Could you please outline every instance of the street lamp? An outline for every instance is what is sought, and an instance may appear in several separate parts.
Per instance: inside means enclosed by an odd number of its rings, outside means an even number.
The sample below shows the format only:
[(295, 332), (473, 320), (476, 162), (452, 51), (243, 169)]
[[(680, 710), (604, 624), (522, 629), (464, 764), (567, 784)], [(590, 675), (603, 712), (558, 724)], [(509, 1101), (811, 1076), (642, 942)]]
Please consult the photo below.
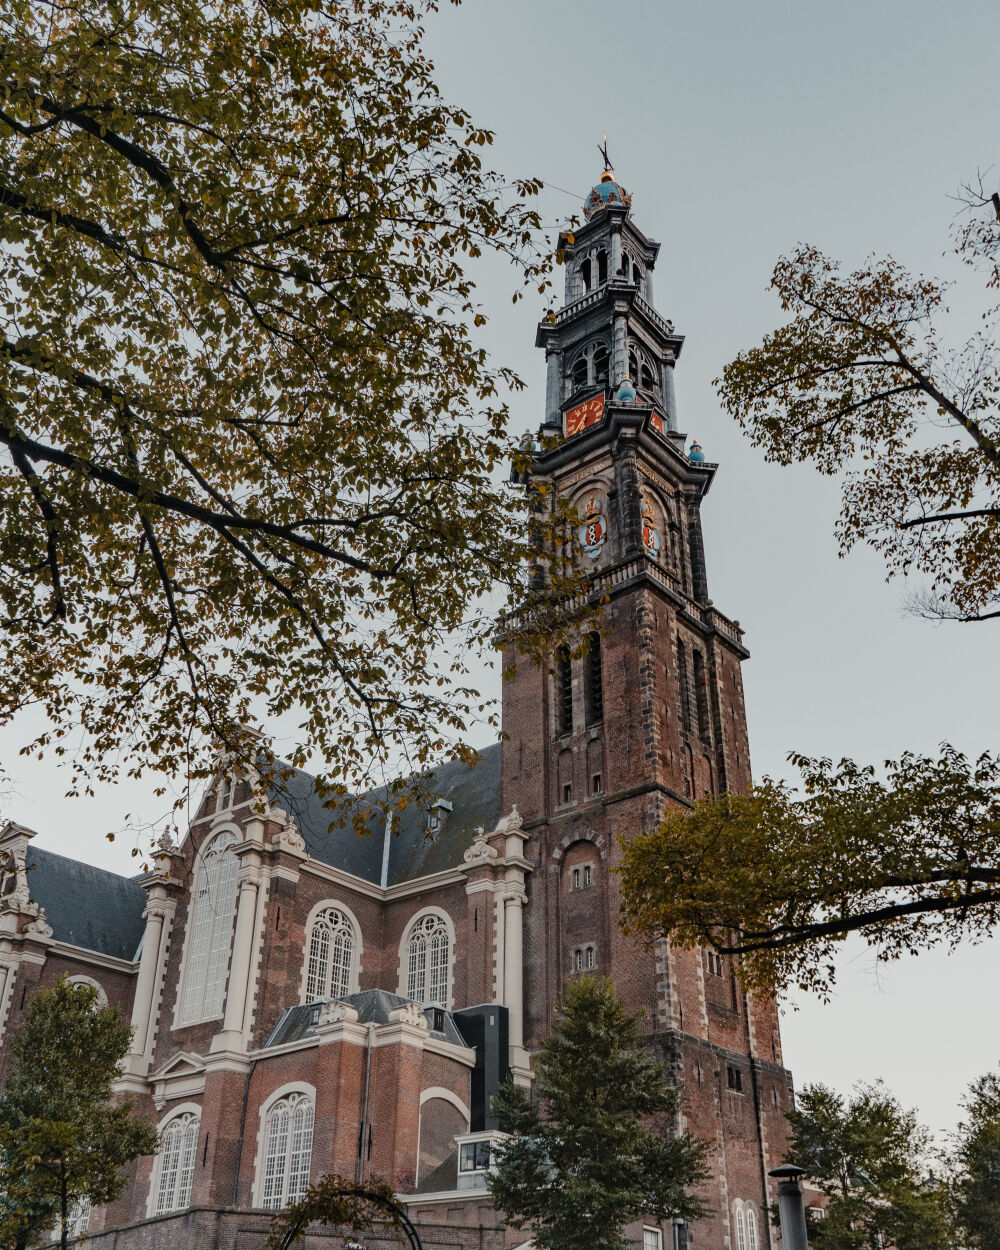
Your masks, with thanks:
[(771, 1171), (769, 1175), (779, 1180), (778, 1199), (783, 1250), (809, 1250), (804, 1202), (800, 1179), (805, 1174), (805, 1170), (793, 1164), (785, 1164)]

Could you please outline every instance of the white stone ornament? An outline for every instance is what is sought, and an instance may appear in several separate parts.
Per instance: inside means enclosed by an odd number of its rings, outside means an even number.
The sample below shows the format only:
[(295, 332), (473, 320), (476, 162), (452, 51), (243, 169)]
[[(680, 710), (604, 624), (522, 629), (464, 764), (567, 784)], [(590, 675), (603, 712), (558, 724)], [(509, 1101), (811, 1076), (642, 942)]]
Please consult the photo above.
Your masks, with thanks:
[(40, 938), (51, 938), (53, 934), (53, 930), (46, 920), (44, 908), (39, 908), (37, 916), (26, 925), (25, 933)]
[(324, 1004), (320, 1011), (317, 1026), (321, 1028), (336, 1025), (342, 1023), (355, 1023), (359, 1019), (357, 1010), (348, 1004), (335, 1000), (330, 1000)]
[(476, 827), (473, 843), (465, 850), (463, 858), (465, 863), (472, 865), (486, 864), (498, 858), (496, 850), (489, 845), (485, 832), (482, 827)]
[(429, 1026), (425, 1015), (422, 1009), (418, 1004), (410, 1002), (391, 1011), (388, 1017), (390, 1022), (405, 1024), (423, 1031), (429, 1031)]

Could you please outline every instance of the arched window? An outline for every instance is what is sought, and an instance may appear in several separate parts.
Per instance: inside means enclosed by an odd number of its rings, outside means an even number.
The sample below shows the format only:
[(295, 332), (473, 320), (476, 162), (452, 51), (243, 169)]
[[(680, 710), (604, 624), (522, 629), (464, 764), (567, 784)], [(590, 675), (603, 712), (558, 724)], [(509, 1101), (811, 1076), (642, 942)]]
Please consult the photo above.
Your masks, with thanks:
[(747, 1228), (747, 1242), (748, 1250), (758, 1250), (757, 1221), (756, 1209), (753, 1204), (747, 1203), (745, 1208), (745, 1212)]
[(589, 970), (594, 968), (596, 965), (595, 948), (589, 944), (585, 949), (584, 954), (584, 968)]
[(279, 1209), (301, 1199), (309, 1183), (313, 1135), (314, 1109), (311, 1098), (306, 1093), (294, 1093), (278, 1100), (267, 1111), (265, 1124), (263, 1177), (260, 1194), (260, 1206), (269, 1209)]
[(407, 998), (420, 1003), (433, 1002), (447, 1005), (449, 993), (450, 940), (446, 922), (440, 915), (430, 914), (420, 918), (412, 929), (407, 946)]
[(581, 872), (580, 868), (573, 868), (571, 876), (571, 888), (576, 889), (581, 888), (582, 880)]
[(734, 1205), (734, 1220), (736, 1228), (736, 1250), (747, 1250), (746, 1226), (742, 1204), (738, 1203)]
[(608, 276), (608, 253), (603, 249), (597, 252), (598, 279), (598, 283), (603, 284), (607, 282)]
[(634, 349), (628, 353), (628, 363), (629, 377), (636, 386), (638, 382), (638, 359)]
[(573, 723), (572, 694), (572, 672), (571, 659), (568, 647), (564, 646), (557, 651), (555, 681), (557, 731), (561, 736), (572, 733)]
[(588, 380), (588, 360), (586, 354), (581, 354), (573, 364), (572, 373), (572, 382), (574, 390), (582, 389), (587, 386)]
[(609, 353), (607, 347), (602, 344), (595, 349), (593, 357), (595, 383), (607, 383), (609, 375)]
[(190, 1204), (192, 1184), (200, 1125), (199, 1117), (193, 1113), (186, 1113), (171, 1120), (162, 1133), (159, 1157), (159, 1168), (155, 1207), (153, 1213), (157, 1215), (187, 1208)]
[(212, 840), (204, 854), (191, 906), (184, 986), (180, 1016), (180, 1025), (216, 1018), (222, 1014), (235, 908), (238, 862), (232, 848), (238, 840), (235, 832), (225, 831)]
[(585, 292), (590, 292), (592, 284), (592, 269), (590, 259), (585, 259), (580, 266), (580, 273), (584, 286)]
[(311, 1001), (318, 999), (346, 997), (352, 991), (353, 965), (356, 942), (354, 927), (349, 918), (338, 908), (331, 906), (322, 909), (315, 918), (309, 937), (306, 984), (306, 1000)]
[(640, 378), (636, 383), (642, 390), (653, 391), (657, 390), (655, 371), (649, 361), (643, 360), (640, 367)]
[(84, 975), (75, 975), (69, 978), (71, 983), (75, 986), (87, 986), (93, 988), (96, 992), (96, 996), (94, 1000), (93, 1007), (95, 1011), (102, 1009), (108, 1006), (108, 1000), (106, 992), (100, 984), (92, 978)]
[(589, 727), (603, 722), (603, 697), (601, 643), (600, 633), (595, 631), (590, 633), (588, 639), (589, 647), (585, 662), (585, 679), (586, 722)]

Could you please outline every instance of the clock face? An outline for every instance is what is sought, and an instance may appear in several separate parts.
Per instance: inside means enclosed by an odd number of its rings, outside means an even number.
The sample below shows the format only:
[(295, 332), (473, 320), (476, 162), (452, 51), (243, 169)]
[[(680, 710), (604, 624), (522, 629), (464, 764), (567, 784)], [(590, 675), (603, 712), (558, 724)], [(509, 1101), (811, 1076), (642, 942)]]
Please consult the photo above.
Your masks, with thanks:
[(661, 434), (664, 433), (664, 424), (663, 419), (660, 414), (654, 411), (650, 417), (650, 423), (651, 427)]
[(604, 413), (605, 397), (602, 393), (568, 411), (565, 416), (565, 431), (567, 438), (581, 432), (586, 428), (600, 422), (603, 418)]

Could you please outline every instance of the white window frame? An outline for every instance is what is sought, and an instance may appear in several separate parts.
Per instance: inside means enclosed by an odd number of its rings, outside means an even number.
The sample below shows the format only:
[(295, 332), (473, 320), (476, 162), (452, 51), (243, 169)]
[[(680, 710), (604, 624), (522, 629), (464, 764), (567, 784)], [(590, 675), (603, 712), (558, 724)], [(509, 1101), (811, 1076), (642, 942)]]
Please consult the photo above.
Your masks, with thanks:
[(70, 983), (74, 985), (84, 985), (92, 987), (97, 991), (97, 995), (94, 1005), (94, 1010), (99, 1010), (108, 1006), (108, 998), (106, 992), (101, 984), (96, 980), (90, 976), (79, 974), (74, 974), (69, 977)]
[[(352, 910), (339, 899), (328, 898), (315, 905), (307, 918), (305, 929), (305, 939), (300, 990), (300, 1002), (304, 1004), (318, 998), (341, 997), (358, 992), (360, 985), (361, 958), (363, 953), (360, 926)], [(346, 981), (347, 988), (342, 993), (330, 987), (329, 962), (326, 977), (327, 989), (319, 995), (311, 995), (309, 986), (313, 936), (324, 912), (335, 910), (343, 916), (351, 936), (351, 948)]]
[[(227, 917), (213, 905), (202, 899), (201, 891), (207, 869), (207, 860), (220, 840), (227, 838), (226, 846), (231, 848), (243, 840), (242, 831), (236, 826), (228, 824), (215, 830), (197, 853), (195, 879), (187, 915), (179, 992), (176, 1001), (173, 1028), (182, 1028), (203, 1022), (222, 1018), (224, 1013), (238, 892), (239, 860), (233, 855), (231, 875), (227, 870), (225, 885), (232, 895)], [(200, 936), (196, 931), (201, 921), (202, 905), (213, 907), (205, 933), (203, 965), (199, 961), (201, 956), (196, 946)], [(201, 983), (197, 1006), (193, 1003), (195, 978), (200, 975)], [(209, 997), (209, 981), (212, 973), (215, 989), (214, 995)]]
[[(310, 1181), (315, 1130), (316, 1088), (304, 1082), (291, 1082), (276, 1089), (261, 1107), (254, 1175), (253, 1207), (279, 1211), (299, 1198)], [(280, 1173), (276, 1170), (268, 1175), (269, 1152), (276, 1118), (283, 1110), (294, 1116), (296, 1111), (306, 1105), (310, 1108), (308, 1165), (304, 1171), (291, 1172), (292, 1151), (287, 1147), (293, 1127), (290, 1121)], [(277, 1186), (269, 1185), (271, 1178), (277, 1178)], [(289, 1184), (293, 1179), (299, 1182), (293, 1187)], [(272, 1157), (279, 1158), (276, 1151)]]
[[(195, 1103), (184, 1103), (170, 1111), (158, 1126), (159, 1144), (153, 1163), (147, 1200), (147, 1218), (187, 1209), (190, 1205), (191, 1190), (197, 1159), (197, 1152), (200, 1135), (202, 1107)], [(173, 1204), (165, 1207), (160, 1206), (161, 1187), (163, 1182), (164, 1138), (172, 1126), (181, 1124), (187, 1118), (189, 1128), (193, 1122), (194, 1138), (190, 1161), (190, 1174), (185, 1184), (181, 1185), (184, 1146), (182, 1141), (177, 1161), (176, 1179), (173, 1186)], [(186, 1200), (181, 1204), (178, 1199), (183, 1196)]]
[(643, 1250), (663, 1250), (663, 1231), (658, 1227), (644, 1225), (642, 1230), (643, 1236)]
[[(453, 1006), (454, 968), (456, 956), (456, 945), (454, 924), (449, 914), (441, 907), (427, 907), (414, 914), (405, 927), (399, 946), (399, 965), (398, 992), (402, 997), (425, 1004), (435, 1003), (449, 1010)], [(425, 941), (423, 999), (414, 999), (410, 993), (410, 943), (415, 934), (429, 918), (437, 919), (439, 926), (437, 933), (444, 932), (447, 938), (448, 948), (445, 966), (445, 979), (444, 994), (436, 997), (431, 997), (431, 943)], [(431, 932), (432, 938), (437, 935)]]

